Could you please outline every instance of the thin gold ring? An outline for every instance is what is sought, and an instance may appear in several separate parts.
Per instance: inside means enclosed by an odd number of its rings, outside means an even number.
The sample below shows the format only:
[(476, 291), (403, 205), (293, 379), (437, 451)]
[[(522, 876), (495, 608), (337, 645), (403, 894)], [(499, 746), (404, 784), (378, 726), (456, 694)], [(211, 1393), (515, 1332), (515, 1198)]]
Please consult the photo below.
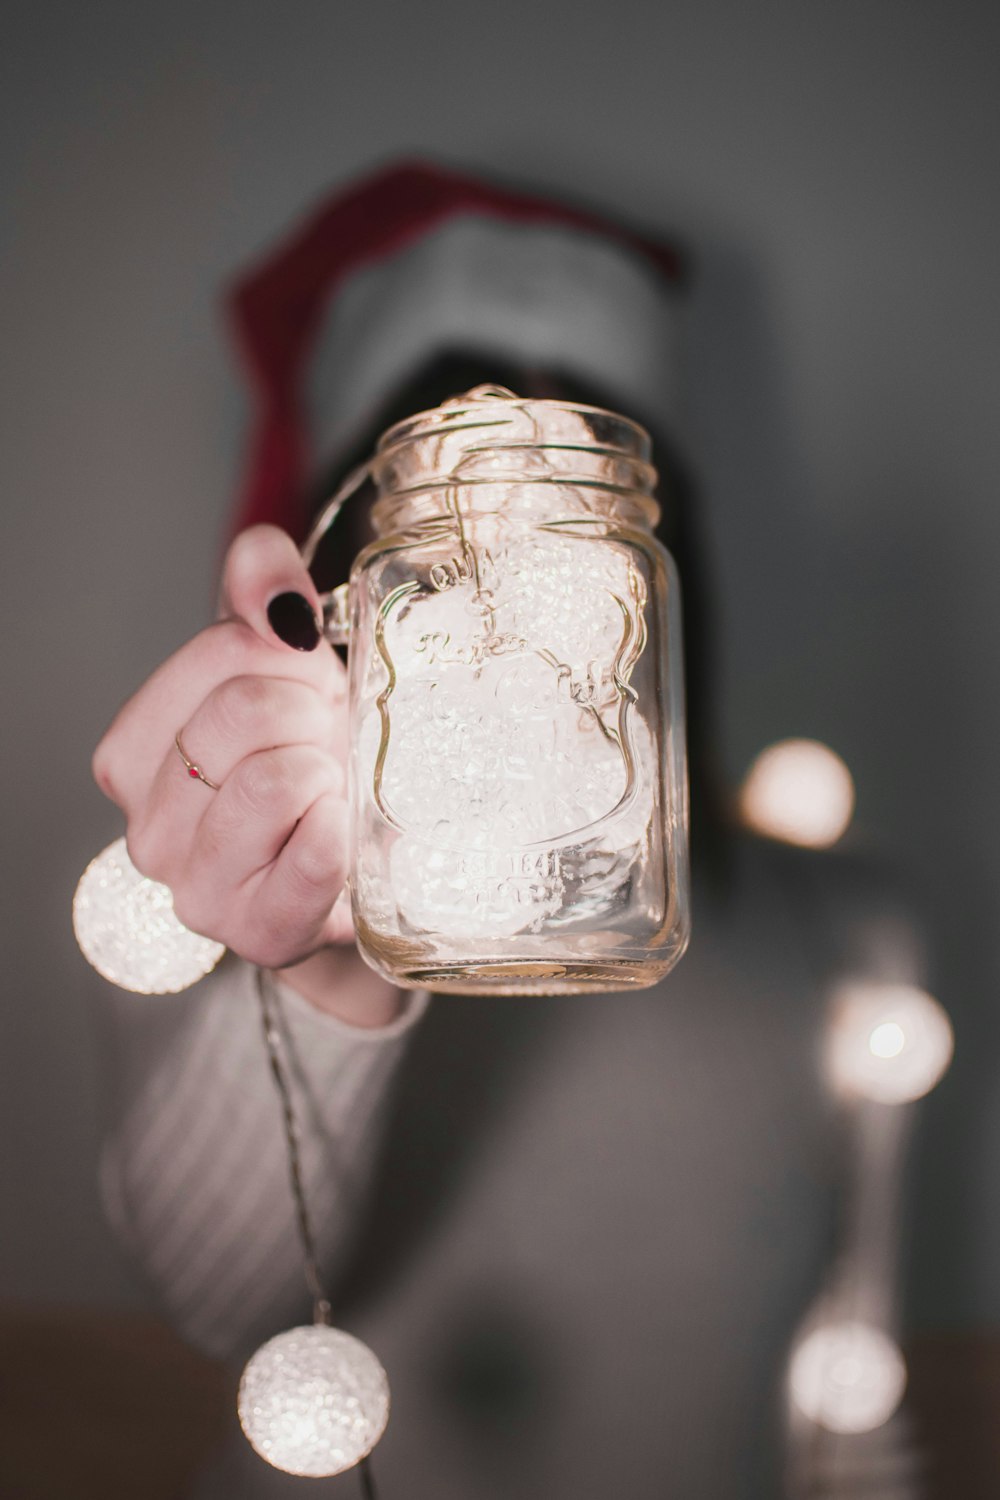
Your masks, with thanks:
[(220, 789), (218, 784), (211, 780), (196, 763), (189, 758), (183, 746), (179, 731), (175, 737), (176, 748), (190, 777), (199, 780), (211, 789), (216, 790)]

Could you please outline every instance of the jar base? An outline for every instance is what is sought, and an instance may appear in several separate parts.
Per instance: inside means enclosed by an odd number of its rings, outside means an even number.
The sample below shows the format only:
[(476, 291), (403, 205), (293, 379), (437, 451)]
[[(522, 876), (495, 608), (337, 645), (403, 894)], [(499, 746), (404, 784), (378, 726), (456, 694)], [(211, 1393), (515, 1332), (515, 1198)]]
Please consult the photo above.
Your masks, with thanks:
[(674, 966), (678, 953), (657, 962), (606, 961), (602, 962), (568, 961), (564, 963), (517, 960), (468, 963), (445, 963), (401, 969), (392, 974), (379, 963), (379, 970), (403, 986), (443, 993), (474, 995), (543, 995), (609, 993), (649, 987), (655, 984)]

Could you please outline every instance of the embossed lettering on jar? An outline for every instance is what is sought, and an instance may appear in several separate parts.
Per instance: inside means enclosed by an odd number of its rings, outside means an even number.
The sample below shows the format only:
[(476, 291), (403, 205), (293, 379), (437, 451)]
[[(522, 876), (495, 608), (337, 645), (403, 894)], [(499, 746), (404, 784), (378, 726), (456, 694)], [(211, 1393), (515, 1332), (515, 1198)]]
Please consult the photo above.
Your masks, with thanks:
[(389, 429), (379, 443), (372, 470), (380, 493), (373, 512), (377, 539), (356, 560), (350, 580), (352, 904), (360, 950), (375, 967), (401, 984), (467, 992), (542, 993), (622, 989), (654, 983), (681, 957), (688, 935), (687, 822), (677, 576), (669, 555), (652, 534), (659, 515), (648, 435), (626, 418), (592, 408), (516, 397), (500, 387), (483, 387)]

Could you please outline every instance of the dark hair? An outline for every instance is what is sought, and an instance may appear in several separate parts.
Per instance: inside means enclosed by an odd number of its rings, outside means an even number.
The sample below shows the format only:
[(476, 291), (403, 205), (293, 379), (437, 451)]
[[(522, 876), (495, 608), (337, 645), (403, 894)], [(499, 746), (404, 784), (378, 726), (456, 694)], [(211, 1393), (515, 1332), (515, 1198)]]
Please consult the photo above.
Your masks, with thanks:
[[(713, 675), (703, 550), (698, 539), (696, 492), (670, 434), (647, 412), (629, 410), (626, 414), (643, 423), (652, 437), (654, 462), (659, 472), (658, 496), (662, 512), (656, 535), (674, 557), (682, 582), (688, 745), (692, 814), (692, 841), (700, 864), (719, 869), (724, 841), (723, 805), (714, 763), (711, 727)], [(621, 404), (614, 395), (557, 368), (523, 364), (477, 352), (455, 350), (441, 353), (401, 380), (354, 447), (340, 456), (311, 496), (310, 513), (314, 514), (351, 470), (369, 458), (381, 433), (393, 424), (483, 383), (500, 384), (525, 397), (562, 400), (618, 410)], [(372, 537), (368, 523), (369, 505), (363, 502), (367, 485), (346, 508), (317, 554), (313, 571), (321, 588), (328, 589), (346, 580), (354, 555)]]

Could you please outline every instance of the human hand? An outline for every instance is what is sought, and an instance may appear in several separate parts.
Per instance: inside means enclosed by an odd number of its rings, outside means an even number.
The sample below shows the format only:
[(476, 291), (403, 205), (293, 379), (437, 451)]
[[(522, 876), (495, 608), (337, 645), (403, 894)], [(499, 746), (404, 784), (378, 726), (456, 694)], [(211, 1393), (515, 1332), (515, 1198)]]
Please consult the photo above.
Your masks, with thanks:
[[(158, 669), (120, 711), (94, 753), (93, 768), (98, 785), (126, 814), (129, 855), (140, 872), (169, 886), (179, 920), (251, 962), (281, 969), (353, 936), (346, 903), (335, 904), (344, 886), (347, 864), (345, 777), (347, 719), (346, 673), (338, 657), (319, 635), (319, 597), (290, 537), (274, 527), (255, 527), (236, 538), (225, 561), (219, 622), (193, 638)], [(191, 777), (174, 742), (178, 732), (188, 756), (219, 789)]]

